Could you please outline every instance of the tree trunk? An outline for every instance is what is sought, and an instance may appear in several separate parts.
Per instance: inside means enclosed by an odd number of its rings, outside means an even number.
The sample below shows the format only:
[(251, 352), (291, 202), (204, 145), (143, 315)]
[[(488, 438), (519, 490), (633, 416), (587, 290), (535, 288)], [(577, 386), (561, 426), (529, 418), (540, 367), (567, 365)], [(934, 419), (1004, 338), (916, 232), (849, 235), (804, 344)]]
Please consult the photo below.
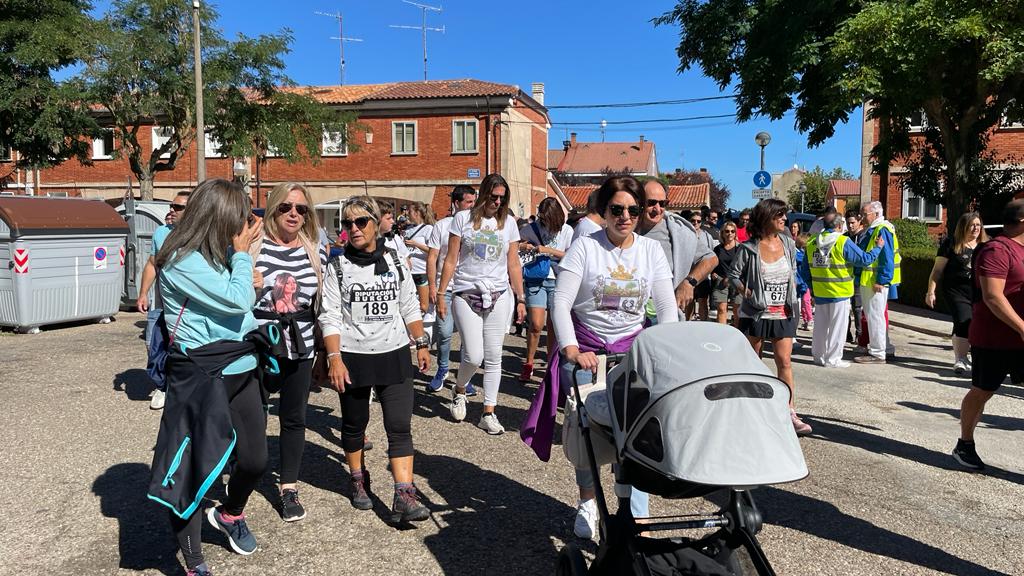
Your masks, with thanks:
[(152, 201), (154, 198), (154, 178), (150, 175), (137, 175), (140, 187), (140, 199), (144, 201)]

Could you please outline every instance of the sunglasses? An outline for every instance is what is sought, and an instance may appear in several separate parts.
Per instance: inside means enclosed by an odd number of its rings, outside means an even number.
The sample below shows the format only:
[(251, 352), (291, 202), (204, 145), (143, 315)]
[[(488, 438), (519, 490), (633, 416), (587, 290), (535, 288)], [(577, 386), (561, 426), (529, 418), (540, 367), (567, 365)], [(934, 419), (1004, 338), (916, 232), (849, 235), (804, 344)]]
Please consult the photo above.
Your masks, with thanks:
[(692, 219), (689, 221), (693, 224), (701, 224), (703, 220), (699, 219)]
[(666, 208), (668, 205), (668, 199), (662, 200), (647, 199), (646, 202), (646, 206), (649, 207), (659, 206), (662, 208)]
[(184, 204), (183, 204), (174, 203), (170, 204), (170, 209), (176, 212), (180, 212), (184, 210), (187, 206)]
[(352, 227), (353, 223), (358, 229), (364, 229), (372, 219), (371, 217), (367, 216), (361, 216), (354, 219), (342, 219), (340, 222), (342, 230), (347, 230)]
[(294, 208), (297, 213), (302, 216), (306, 216), (309, 211), (309, 206), (305, 204), (295, 204), (287, 202), (282, 202), (277, 207), (277, 211), (281, 214), (287, 214)]
[(641, 210), (639, 206), (635, 204), (634, 205), (626, 206), (618, 204), (608, 205), (608, 211), (615, 217), (623, 217), (624, 212), (628, 211), (628, 213), (631, 218), (635, 218), (639, 217)]
[(734, 234), (737, 232), (734, 230), (723, 230), (722, 229), (721, 234)]
[(495, 204), (500, 204), (504, 201), (506, 197), (503, 195), (492, 195), (489, 197), (489, 201)]

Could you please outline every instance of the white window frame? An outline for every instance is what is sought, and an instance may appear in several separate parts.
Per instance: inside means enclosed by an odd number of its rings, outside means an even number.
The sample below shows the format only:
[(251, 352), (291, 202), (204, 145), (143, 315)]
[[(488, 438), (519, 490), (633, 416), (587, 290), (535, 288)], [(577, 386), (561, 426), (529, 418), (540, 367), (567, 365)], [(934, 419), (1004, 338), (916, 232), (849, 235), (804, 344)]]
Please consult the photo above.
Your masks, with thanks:
[[(1017, 129), (1024, 128), (1024, 120), (1013, 122), (1009, 121), (1005, 113), (1001, 117), (999, 127), (1001, 129)], [(1011, 105), (1015, 104), (1012, 99), (1009, 103)]]
[[(902, 218), (916, 220), (927, 223), (942, 223), (944, 207), (940, 204), (915, 195), (907, 188), (907, 187), (903, 187), (902, 210)], [(910, 215), (911, 202), (916, 204), (918, 215), (914, 216)], [(934, 215), (925, 214), (929, 204), (933, 204), (935, 211)]]
[[(170, 130), (173, 136), (173, 128), (158, 126), (152, 126), (152, 150), (156, 150), (171, 138), (171, 136), (164, 136), (160, 134), (164, 131)], [(170, 157), (170, 153), (165, 153), (159, 158), (165, 159)]]
[(928, 123), (927, 116), (923, 109), (919, 111), (921, 120), (920, 126), (913, 123), (913, 117), (908, 117), (909, 131), (912, 132), (922, 132), (928, 127)]
[[(474, 154), (479, 153), (479, 122), (475, 119), (452, 119), (452, 154)], [(464, 145), (465, 143), (465, 135), (469, 133), (469, 125), (472, 124), (473, 148), (467, 148), (459, 149), (457, 145), (457, 135), (460, 128), (463, 135)]]
[(348, 151), (347, 142), (348, 138), (346, 132), (333, 132), (324, 128), (322, 136), (322, 143), (321, 156), (326, 157), (344, 157), (348, 155)]
[[(397, 121), (392, 121), (391, 129), (392, 151), (392, 155), (405, 155), (410, 156), (418, 154), (418, 121), (414, 120), (401, 120)], [(412, 150), (399, 150), (397, 144), (396, 133), (396, 129), (399, 125), (408, 126), (412, 125), (413, 135), (413, 146)], [(403, 149), (404, 147), (404, 132), (403, 134)]]
[(217, 140), (208, 132), (204, 132), (204, 154), (205, 158), (224, 158), (223, 154), (217, 151), (222, 144)]
[[(113, 158), (114, 144), (113, 130), (109, 129), (103, 129), (104, 134), (102, 137), (94, 138), (92, 142), (92, 153), (91, 158), (94, 160), (108, 160)], [(109, 136), (111, 145), (109, 151), (106, 147), (106, 140)]]

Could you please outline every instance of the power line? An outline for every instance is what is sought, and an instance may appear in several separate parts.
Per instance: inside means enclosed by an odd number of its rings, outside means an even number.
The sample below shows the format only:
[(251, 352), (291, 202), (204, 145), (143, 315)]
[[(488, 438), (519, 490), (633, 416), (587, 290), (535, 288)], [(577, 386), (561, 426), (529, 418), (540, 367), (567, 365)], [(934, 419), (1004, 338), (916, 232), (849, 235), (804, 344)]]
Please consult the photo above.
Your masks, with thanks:
[[(705, 115), (675, 118), (649, 119), (633, 120), (607, 121), (607, 125), (624, 125), (635, 124), (658, 123), (677, 122), (699, 120), (712, 119), (731, 118), (735, 117), (735, 113), (728, 113), (730, 114)], [(591, 126), (600, 125), (602, 122), (594, 122), (552, 122), (551, 126)]]
[(735, 96), (720, 95), (720, 96), (703, 97), (684, 99), (643, 102), (621, 103), (587, 104), (559, 105), (555, 105), (545, 106), (549, 109), (585, 109), (608, 108), (627, 108), (648, 106), (686, 104), (727, 99), (735, 99)]

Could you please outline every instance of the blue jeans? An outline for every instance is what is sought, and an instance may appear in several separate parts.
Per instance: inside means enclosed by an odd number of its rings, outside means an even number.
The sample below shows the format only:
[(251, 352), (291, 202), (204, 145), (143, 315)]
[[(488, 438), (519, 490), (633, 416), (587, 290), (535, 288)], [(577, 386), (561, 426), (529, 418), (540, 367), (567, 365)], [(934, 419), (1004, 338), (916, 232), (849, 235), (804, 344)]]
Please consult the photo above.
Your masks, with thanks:
[[(649, 495), (631, 486), (630, 509), (634, 518), (645, 518), (649, 516)], [(574, 364), (568, 363), (562, 355), (560, 365), (560, 388), (568, 394), (572, 394), (572, 386), (574, 375)], [(588, 490), (594, 490), (595, 480), (590, 468), (575, 468), (576, 485), (581, 489)], [(580, 386), (590, 384), (593, 380), (593, 373), (588, 370), (576, 370), (575, 376)]]
[(434, 330), (437, 354), (438, 369), (447, 371), (449, 364), (449, 359), (451, 346), (451, 342), (454, 329), (454, 323), (452, 306), (453, 294), (451, 291), (447, 291), (443, 296), (446, 306), (446, 314), (443, 319), (437, 315), (435, 319), (435, 330)]

